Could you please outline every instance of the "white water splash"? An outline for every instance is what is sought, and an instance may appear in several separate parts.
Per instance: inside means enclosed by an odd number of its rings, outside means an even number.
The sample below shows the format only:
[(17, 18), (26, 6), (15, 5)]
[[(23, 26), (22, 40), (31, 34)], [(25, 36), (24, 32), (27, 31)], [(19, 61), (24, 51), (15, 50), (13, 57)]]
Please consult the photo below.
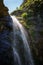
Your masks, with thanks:
[[(27, 32), (24, 30), (23, 26), (19, 22), (16, 18), (15, 16), (11, 16), (12, 19), (13, 20), (14, 41), (13, 42), (14, 42), (14, 47), (13, 50), (14, 50), (14, 55), (17, 56), (18, 63), (19, 65), (23, 65), (20, 59), (19, 54), (16, 50), (18, 49), (16, 49), (17, 43), (18, 42), (16, 38), (16, 35), (19, 35), (22, 39), (23, 40), (24, 51), (25, 51), (25, 58), (27, 63), (28, 62), (28, 64), (25, 65), (34, 65), (31, 53), (29, 46), (26, 36), (27, 34), (26, 34)], [(14, 48), (16, 49), (15, 51)], [(19, 37), (18, 38), (19, 38)], [(16, 52), (15, 52), (16, 51)]]

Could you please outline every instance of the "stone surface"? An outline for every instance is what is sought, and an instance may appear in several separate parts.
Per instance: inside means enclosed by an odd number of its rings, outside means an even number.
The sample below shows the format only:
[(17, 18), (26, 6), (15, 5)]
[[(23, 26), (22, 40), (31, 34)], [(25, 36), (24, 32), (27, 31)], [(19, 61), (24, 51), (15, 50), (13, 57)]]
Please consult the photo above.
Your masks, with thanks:
[[(13, 51), (11, 46), (12, 44), (11, 39), (12, 38), (11, 35), (10, 35), (12, 31), (12, 20), (8, 13), (8, 9), (4, 6), (3, 1), (4, 0), (0, 0), (0, 65), (15, 65), (13, 64), (14, 62), (13, 55)], [(10, 38), (10, 37), (11, 37), (11, 38)]]
[(3, 0), (0, 0), (0, 17), (4, 16), (9, 15), (8, 12), (8, 8), (4, 6)]
[[(12, 32), (12, 19), (10, 18), (10, 16), (5, 16), (0, 18), (0, 65), (14, 65), (13, 63), (14, 63), (14, 59), (13, 59), (12, 41), (11, 41), (11, 38), (12, 38), (11, 35), (13, 35), (11, 33)], [(11, 37), (11, 38), (10, 38)]]
[(1, 3), (3, 3), (3, 0), (0, 0)]

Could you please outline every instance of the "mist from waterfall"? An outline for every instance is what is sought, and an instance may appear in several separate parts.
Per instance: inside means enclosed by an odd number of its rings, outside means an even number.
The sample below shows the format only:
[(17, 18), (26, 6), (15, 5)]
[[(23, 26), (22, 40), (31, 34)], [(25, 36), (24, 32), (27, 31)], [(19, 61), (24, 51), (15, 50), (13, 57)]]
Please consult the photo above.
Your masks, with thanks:
[(14, 42), (13, 47), (14, 59), (15, 65), (34, 65), (34, 64), (31, 52), (28, 41), (27, 40), (27, 33), (23, 26), (22, 26), (16, 18), (15, 16), (11, 16), (13, 23), (13, 29), (14, 33), (13, 31), (14, 37), (13, 44)]

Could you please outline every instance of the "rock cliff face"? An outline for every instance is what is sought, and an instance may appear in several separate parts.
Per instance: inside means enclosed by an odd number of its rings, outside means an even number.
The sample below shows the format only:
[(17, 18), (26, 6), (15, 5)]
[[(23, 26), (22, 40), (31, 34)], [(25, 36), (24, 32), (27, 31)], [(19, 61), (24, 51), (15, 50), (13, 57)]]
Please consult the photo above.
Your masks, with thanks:
[[(37, 5), (35, 1), (35, 4), (33, 8), (34, 8), (33, 17), (33, 19), (30, 19), (30, 22), (34, 24), (32, 25), (34, 26), (30, 27), (30, 33), (32, 31), (33, 32), (32, 36), (31, 33), (30, 35), (32, 38), (32, 44), (31, 43), (30, 46), (32, 45), (33, 52), (33, 55), (35, 59), (35, 64), (38, 65), (43, 65), (43, 50), (42, 52), (43, 46), (43, 11), (42, 13), (43, 9), (43, 2), (40, 3), (38, 8), (38, 3)], [(31, 6), (32, 6), (32, 5), (31, 4)], [(31, 9), (31, 8), (30, 7), (30, 9)]]
[[(26, 23), (27, 23), (27, 26), (30, 26), (29, 29), (27, 29), (30, 34), (30, 37), (31, 39), (30, 40), (31, 43), (30, 43), (30, 47), (31, 47), (33, 54), (33, 57), (34, 57), (35, 63), (36, 65), (43, 65), (43, 1), (41, 0), (40, 2), (39, 0), (36, 1), (36, 0), (32, 0), (36, 2), (32, 3), (29, 5), (29, 3), (28, 2), (29, 0), (27, 1), (24, 0), (24, 2), (22, 3), (21, 8), (22, 8), (22, 10), (25, 10), (26, 13), (28, 14), (27, 18), (25, 20)], [(32, 10), (32, 12), (30, 13), (30, 11), (29, 10)], [(32, 15), (32, 16), (29, 16), (29, 15)], [(23, 12), (24, 13), (24, 12)], [(32, 13), (32, 14), (31, 14)], [(16, 14), (15, 14), (16, 15)], [(28, 20), (28, 21), (27, 21)]]
[(4, 25), (6, 21), (5, 17), (9, 16), (8, 9), (8, 8), (4, 6), (3, 1), (4, 0), (1, 0), (0, 3), (0, 32), (1, 32), (3, 28), (3, 23)]
[(4, 6), (3, 1), (4, 0), (0, 0), (0, 65), (14, 65), (13, 62), (14, 64), (13, 53), (11, 45), (12, 43), (11, 44), (10, 34), (12, 31), (12, 20), (8, 13), (8, 9)]
[(0, 5), (0, 18), (1, 16), (5, 16), (9, 15), (8, 12), (8, 8), (4, 6), (3, 2), (1, 0)]

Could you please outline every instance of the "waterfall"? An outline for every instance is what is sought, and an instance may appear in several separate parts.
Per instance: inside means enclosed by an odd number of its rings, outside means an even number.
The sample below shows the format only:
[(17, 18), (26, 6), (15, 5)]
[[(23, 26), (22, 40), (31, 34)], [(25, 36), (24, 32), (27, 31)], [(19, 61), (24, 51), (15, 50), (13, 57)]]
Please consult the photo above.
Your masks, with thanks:
[(15, 64), (13, 65), (34, 65), (32, 56), (31, 52), (28, 41), (27, 40), (27, 33), (24, 28), (19, 22), (16, 18), (15, 16), (11, 16), (13, 23), (13, 32), (14, 36), (12, 48), (13, 48), (14, 58), (14, 60)]

